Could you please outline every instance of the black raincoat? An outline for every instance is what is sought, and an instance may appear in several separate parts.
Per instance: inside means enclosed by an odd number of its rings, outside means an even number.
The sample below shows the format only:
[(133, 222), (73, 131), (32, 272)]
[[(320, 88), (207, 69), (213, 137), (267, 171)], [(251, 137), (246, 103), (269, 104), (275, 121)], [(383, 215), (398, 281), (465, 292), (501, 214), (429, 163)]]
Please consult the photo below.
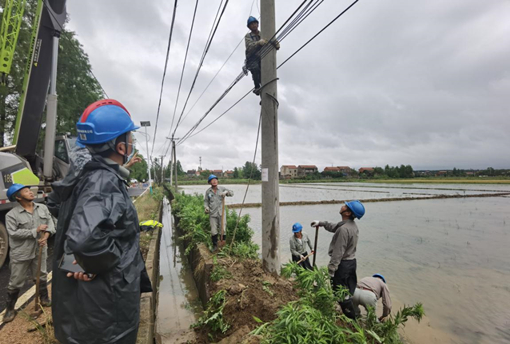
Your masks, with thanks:
[[(140, 293), (146, 291), (150, 291), (150, 285), (139, 247), (139, 230), (137, 213), (128, 195), (125, 183), (118, 173), (119, 165), (108, 165), (104, 159), (95, 155), (79, 174), (71, 173), (63, 180), (54, 184), (54, 191), (49, 197), (50, 211), (59, 216), (54, 251), (52, 299), (52, 311), (56, 338), (63, 344), (135, 343), (139, 320)], [(57, 267), (64, 252), (74, 254), (79, 264), (89, 273), (98, 274), (91, 282), (80, 281), (67, 277), (65, 272)]]

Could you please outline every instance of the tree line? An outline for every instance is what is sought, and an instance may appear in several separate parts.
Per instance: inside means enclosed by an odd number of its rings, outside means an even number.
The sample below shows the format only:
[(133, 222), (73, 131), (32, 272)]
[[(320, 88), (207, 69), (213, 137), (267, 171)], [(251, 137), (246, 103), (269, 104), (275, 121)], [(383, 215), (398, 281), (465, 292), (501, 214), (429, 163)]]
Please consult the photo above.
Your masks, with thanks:
[[(74, 32), (64, 28), (60, 38), (57, 75), (57, 90), (58, 98), (57, 117), (57, 133), (67, 133), (76, 134), (76, 123), (85, 108), (91, 103), (102, 98), (103, 94), (101, 87), (90, 71), (91, 67), (88, 57)], [(6, 84), (0, 86), (0, 147), (10, 144), (13, 135), (25, 73), (25, 68), (28, 60), (33, 21), (38, 0), (28, 0), (26, 6), (10, 73), (7, 77)]]

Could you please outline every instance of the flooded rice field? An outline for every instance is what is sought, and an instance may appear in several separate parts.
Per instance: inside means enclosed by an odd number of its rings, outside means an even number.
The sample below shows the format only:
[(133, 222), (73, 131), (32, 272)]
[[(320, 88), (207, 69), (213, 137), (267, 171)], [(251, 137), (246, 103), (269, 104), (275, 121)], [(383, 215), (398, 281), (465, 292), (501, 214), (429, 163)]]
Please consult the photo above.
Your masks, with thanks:
[[(386, 278), (393, 297), (398, 305), (423, 302), (428, 319), (420, 325), (422, 329), (411, 336), (413, 344), (432, 342), (425, 332), (434, 330), (434, 343), (510, 343), (510, 197), (440, 199), (426, 199), (427, 195), (495, 193), (510, 191), (510, 185), (426, 184), (384, 184), (332, 183), (327, 184), (302, 184), (280, 185), (280, 201), (291, 201), (360, 199), (405, 197), (406, 192), (423, 199), (417, 201), (366, 203), (366, 216), (358, 222), (360, 233), (357, 255), (358, 265), (358, 278), (381, 272)], [(291, 227), (294, 222), (303, 223), (306, 233), (313, 239), (316, 230), (308, 226), (312, 220), (340, 221), (339, 205), (284, 206), (280, 208), (280, 252), (282, 264), (290, 259), (288, 240), (291, 235)], [(316, 263), (324, 267), (328, 262), (327, 250), (333, 233), (320, 229)], [(251, 215), (251, 227), (255, 230), (254, 241), (261, 245), (261, 208), (243, 209), (243, 214)], [(229, 204), (242, 202), (246, 185), (230, 185), (236, 196), (227, 199)], [(260, 185), (251, 185), (245, 202), (261, 202)], [(186, 193), (205, 192), (206, 186), (184, 186)]]

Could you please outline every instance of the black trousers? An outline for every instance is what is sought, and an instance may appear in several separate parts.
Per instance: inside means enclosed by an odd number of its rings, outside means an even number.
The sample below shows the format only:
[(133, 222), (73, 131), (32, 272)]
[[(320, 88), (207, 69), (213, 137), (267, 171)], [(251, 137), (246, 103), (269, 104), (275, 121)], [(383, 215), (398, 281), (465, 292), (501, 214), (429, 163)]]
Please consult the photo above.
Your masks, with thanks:
[(257, 89), (261, 87), (261, 64), (259, 60), (258, 65), (252, 66), (250, 66), (249, 71), (251, 72), (254, 83), (255, 89)]
[[(313, 270), (313, 268), (311, 264), (310, 263), (309, 258), (306, 258), (304, 261), (299, 264), (300, 265), (304, 268), (309, 270)], [(298, 256), (292, 255), (292, 261), (297, 262), (301, 260), (302, 259)], [(309, 254), (306, 252), (302, 255), (306, 257)]]
[(339, 302), (343, 312), (348, 318), (354, 319), (355, 317), (354, 307), (352, 301), (352, 296), (356, 288), (357, 283), (356, 266), (357, 268), (356, 260), (355, 259), (351, 260), (342, 260), (338, 267), (332, 280), (333, 288), (334, 291), (338, 290), (339, 286), (342, 286), (348, 289), (351, 296), (347, 298), (343, 301)]
[(340, 285), (348, 289), (351, 295), (353, 295), (357, 284), (357, 280), (356, 269), (357, 268), (356, 259), (351, 260), (342, 260), (337, 269), (333, 278), (333, 287), (335, 291), (337, 290)]

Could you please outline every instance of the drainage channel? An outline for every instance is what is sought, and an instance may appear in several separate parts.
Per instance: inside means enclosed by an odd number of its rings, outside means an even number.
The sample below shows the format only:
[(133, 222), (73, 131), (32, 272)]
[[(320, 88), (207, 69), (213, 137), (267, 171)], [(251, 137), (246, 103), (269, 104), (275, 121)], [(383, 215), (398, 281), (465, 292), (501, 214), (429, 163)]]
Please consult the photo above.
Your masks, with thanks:
[(190, 325), (196, 322), (202, 311), (202, 307), (193, 277), (182, 247), (178, 242), (176, 232), (173, 224), (170, 205), (166, 197), (163, 201), (163, 209), (162, 220), (163, 226), (161, 243), (160, 248), (160, 281), (158, 303), (156, 314), (156, 322), (155, 335), (157, 344), (169, 344), (185, 342), (194, 338)]

